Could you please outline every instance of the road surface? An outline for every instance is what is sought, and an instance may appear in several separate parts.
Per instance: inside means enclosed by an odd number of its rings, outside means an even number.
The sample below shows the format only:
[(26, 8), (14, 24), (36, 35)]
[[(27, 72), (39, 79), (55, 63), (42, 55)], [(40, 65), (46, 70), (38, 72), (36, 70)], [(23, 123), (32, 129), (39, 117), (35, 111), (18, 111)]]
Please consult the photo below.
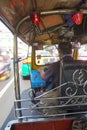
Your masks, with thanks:
[[(5, 127), (8, 122), (8, 121), (13, 120), (15, 119), (14, 114), (14, 109), (13, 109), (15, 97), (14, 88), (14, 82), (13, 71), (12, 69), (12, 74), (10, 78), (4, 81), (0, 81), (0, 128), (1, 128), (0, 130), (4, 130)], [(20, 79), (21, 93), (23, 98), (24, 96), (23, 91), (24, 91), (30, 88), (30, 82), (27, 78), (27, 80), (23, 80), (21, 76), (21, 69), (20, 71)]]

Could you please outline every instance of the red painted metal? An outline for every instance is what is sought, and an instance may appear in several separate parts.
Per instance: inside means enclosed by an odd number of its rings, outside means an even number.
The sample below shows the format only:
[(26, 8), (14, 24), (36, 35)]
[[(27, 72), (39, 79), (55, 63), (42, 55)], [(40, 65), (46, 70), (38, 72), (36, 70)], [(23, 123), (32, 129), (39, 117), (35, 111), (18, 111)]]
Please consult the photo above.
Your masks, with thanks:
[(73, 120), (71, 119), (65, 119), (67, 120), (62, 120), (50, 121), (36, 122), (32, 122), (28, 123), (30, 122), (26, 123), (21, 123), (13, 124), (10, 130), (70, 130), (72, 125)]

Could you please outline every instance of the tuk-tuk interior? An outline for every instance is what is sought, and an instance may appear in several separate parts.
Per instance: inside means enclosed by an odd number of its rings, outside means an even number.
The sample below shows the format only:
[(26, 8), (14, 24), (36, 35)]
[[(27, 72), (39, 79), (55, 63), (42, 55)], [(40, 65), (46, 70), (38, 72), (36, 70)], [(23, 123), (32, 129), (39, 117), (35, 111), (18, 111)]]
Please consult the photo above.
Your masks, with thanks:
[[(77, 60), (78, 56), (79, 42), (82, 46), (87, 43), (87, 26), (86, 28), (87, 20), (87, 0), (76, 0), (51, 0), (44, 1), (46, 0), (26, 0), (28, 1), (20, 0), (4, 0), (0, 2), (0, 20), (10, 29), (14, 36), (14, 70), (15, 92), (15, 102), (14, 100), (15, 116), (17, 117), (17, 121), (15, 124), (14, 122), (9, 125), (7, 125), (6, 130), (20, 130), (18, 129), (24, 130), (28, 129), (37, 130), (43, 129), (58, 130), (68, 130), (72, 129), (73, 120), (82, 116), (85, 120), (86, 123), (87, 105), (87, 61)], [(42, 91), (42, 88), (45, 88), (46, 83), (40, 76), (37, 72), (38, 67), (46, 66), (58, 60), (58, 55), (56, 50), (54, 56), (54, 52), (50, 57), (50, 53), (58, 48), (58, 43), (62, 43), (62, 41), (70, 41), (73, 45), (73, 56), (75, 60), (74, 62), (70, 62), (64, 63), (64, 71), (62, 68), (60, 80), (61, 84), (56, 88), (48, 90), (44, 89), (44, 93), (36, 97), (35, 95), (33, 98), (33, 92)], [(22, 39), (28, 46), (32, 46), (31, 72), (31, 88), (29, 92), (29, 99), (22, 99), (20, 93), (19, 71), (18, 60), (18, 50), (17, 39), (18, 37)], [(42, 56), (42, 50), (45, 50), (46, 57)], [(85, 130), (86, 126), (84, 126), (84, 130)], [(49, 53), (47, 56), (47, 51)], [(37, 83), (39, 80), (39, 84)]]

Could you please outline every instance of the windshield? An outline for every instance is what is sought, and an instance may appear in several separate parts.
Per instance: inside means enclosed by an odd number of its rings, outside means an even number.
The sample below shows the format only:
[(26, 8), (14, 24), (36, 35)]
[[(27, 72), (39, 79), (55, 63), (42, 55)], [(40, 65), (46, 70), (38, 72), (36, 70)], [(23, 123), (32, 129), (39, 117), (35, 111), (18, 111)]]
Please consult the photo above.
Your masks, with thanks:
[(82, 45), (78, 52), (78, 59), (81, 60), (87, 60), (87, 45)]
[(51, 46), (45, 46), (44, 45), (43, 50), (35, 50), (35, 63), (38, 65), (44, 65), (52, 63), (58, 61), (59, 59), (57, 46), (55, 45)]

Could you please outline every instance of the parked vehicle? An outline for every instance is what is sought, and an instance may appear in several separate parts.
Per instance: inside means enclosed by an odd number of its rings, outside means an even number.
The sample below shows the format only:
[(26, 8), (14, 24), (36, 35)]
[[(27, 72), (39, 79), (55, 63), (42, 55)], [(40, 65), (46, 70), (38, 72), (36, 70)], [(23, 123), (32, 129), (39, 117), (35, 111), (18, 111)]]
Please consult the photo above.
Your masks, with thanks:
[[(73, 56), (75, 60), (72, 62), (65, 62), (60, 66), (61, 70), (60, 77), (60, 84), (58, 87), (46, 91), (46, 81), (42, 79), (40, 75), (37, 71), (38, 67), (47, 66), (48, 59), (43, 63), (41, 60), (41, 64), (39, 64), (41, 59), (44, 58), (40, 55), (36, 55), (37, 59), (35, 56), (35, 51), (44, 50), (44, 46), (48, 49), (45, 50), (52, 53), (53, 48), (51, 47), (55, 45), (54, 54), (57, 48), (56, 44), (60, 44), (64, 41), (68, 41), (77, 45), (78, 41), (82, 45), (87, 43), (87, 5), (86, 1), (76, 0), (31, 0), (23, 1), (25, 0), (16, 1), (18, 0), (4, 0), (0, 2), (0, 14), (1, 14), (0, 18), (9, 28), (12, 32), (14, 36), (14, 70), (15, 92), (15, 102), (14, 100), (15, 115), (17, 119), (16, 121), (12, 121), (6, 126), (5, 130), (28, 130), (26, 129), (33, 130), (68, 130), (76, 128), (77, 126), (81, 126), (81, 129), (86, 129), (87, 121), (87, 65), (87, 61), (78, 60), (78, 46), (73, 51)], [(31, 88), (29, 92), (29, 98), (25, 99), (22, 99), (20, 93), (20, 89), (19, 70), (17, 53), (18, 49), (17, 38), (20, 37), (27, 45), (32, 46), (31, 69), (30, 78), (31, 84)], [(35, 96), (36, 92), (40, 92), (40, 96)], [(50, 49), (47, 48), (47, 46), (50, 46)], [(76, 123), (73, 123), (75, 119)], [(53, 60), (53, 62), (58, 59)]]
[(0, 80), (4, 80), (10, 77), (11, 75), (11, 60), (9, 51), (5, 49), (0, 49)]

